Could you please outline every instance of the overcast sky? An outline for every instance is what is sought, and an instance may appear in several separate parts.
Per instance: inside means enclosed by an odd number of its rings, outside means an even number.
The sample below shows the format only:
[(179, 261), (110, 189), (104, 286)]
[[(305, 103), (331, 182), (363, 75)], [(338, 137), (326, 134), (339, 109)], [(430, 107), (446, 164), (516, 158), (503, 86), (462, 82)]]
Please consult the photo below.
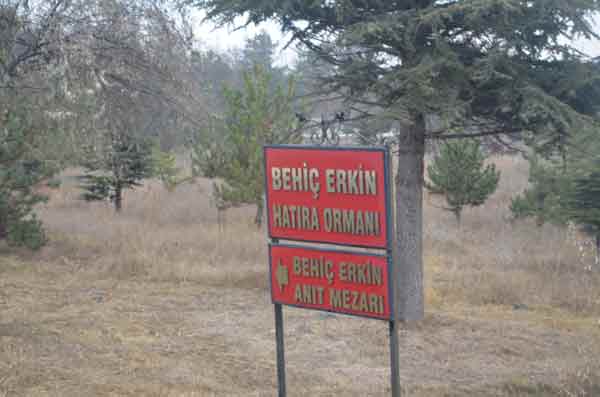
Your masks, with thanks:
[[(280, 66), (292, 66), (296, 59), (296, 53), (291, 47), (283, 51), (283, 46), (288, 43), (282, 35), (278, 27), (275, 23), (269, 22), (263, 23), (259, 26), (251, 25), (242, 29), (236, 30), (232, 27), (228, 27), (216, 28), (214, 24), (206, 22), (201, 22), (203, 13), (198, 13), (194, 16), (195, 26), (195, 30), (197, 37), (203, 44), (212, 49), (220, 51), (243, 47), (245, 41), (254, 36), (262, 30), (266, 30), (270, 35), (273, 40), (279, 44), (279, 48), (275, 55), (276, 57), (276, 63)], [(575, 45), (585, 53), (591, 56), (600, 56), (600, 41), (596, 40), (578, 40)], [(596, 19), (596, 31), (600, 32), (600, 17)]]
[(290, 48), (283, 50), (283, 48), (287, 42), (281, 33), (277, 25), (271, 22), (265, 22), (258, 26), (252, 25), (242, 29), (236, 30), (232, 27), (228, 27), (216, 28), (214, 24), (207, 22), (201, 22), (203, 14), (199, 13), (194, 16), (194, 26), (197, 37), (203, 44), (210, 48), (221, 52), (236, 48), (242, 48), (246, 40), (253, 37), (261, 31), (266, 30), (269, 34), (274, 42), (279, 43), (278, 50), (275, 55), (278, 66), (292, 66), (296, 59), (296, 54), (294, 50)]

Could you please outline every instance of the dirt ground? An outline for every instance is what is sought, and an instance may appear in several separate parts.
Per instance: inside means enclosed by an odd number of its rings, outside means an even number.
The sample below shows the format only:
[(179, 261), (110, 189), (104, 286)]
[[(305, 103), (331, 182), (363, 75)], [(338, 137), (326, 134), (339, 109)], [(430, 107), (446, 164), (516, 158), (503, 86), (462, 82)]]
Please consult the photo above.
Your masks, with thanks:
[[(276, 396), (274, 314), (266, 289), (219, 287), (194, 283), (103, 280), (94, 280), (84, 270), (67, 263), (46, 267), (31, 263), (4, 260), (0, 266), (0, 396)], [(600, 353), (600, 327), (590, 323), (553, 323), (552, 318), (522, 310), (464, 308), (460, 310), (429, 310), (426, 319), (419, 326), (404, 327), (400, 333), (401, 380), (409, 395), (486, 395), (514, 383), (558, 385), (564, 374), (583, 367)], [(286, 351), (289, 396), (389, 396), (389, 358), (387, 326), (385, 322), (285, 308)]]

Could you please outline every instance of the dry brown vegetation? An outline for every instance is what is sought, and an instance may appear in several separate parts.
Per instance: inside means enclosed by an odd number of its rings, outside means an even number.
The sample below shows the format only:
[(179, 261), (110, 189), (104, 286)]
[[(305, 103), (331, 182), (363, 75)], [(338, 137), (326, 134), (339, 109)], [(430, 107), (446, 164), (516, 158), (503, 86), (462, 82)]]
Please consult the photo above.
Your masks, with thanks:
[[(41, 252), (33, 254), (2, 247), (0, 253), (0, 396), (272, 396), (276, 394), (273, 314), (268, 291), (265, 232), (252, 226), (252, 207), (228, 211), (223, 231), (219, 227), (208, 180), (182, 186), (171, 194), (154, 181), (126, 195), (123, 215), (116, 216), (109, 204), (81, 202), (70, 172), (63, 176), (65, 183), (39, 211), (49, 230), (51, 241)], [(511, 223), (507, 207), (510, 197), (526, 185), (526, 164), (517, 158), (503, 157), (495, 160), (503, 174), (499, 190), (484, 207), (465, 211), (460, 229), (456, 225), (453, 215), (438, 208), (438, 199), (426, 197), (425, 244), (427, 319), (401, 329), (401, 377), (408, 396), (600, 396), (600, 271), (592, 267), (583, 236), (550, 226), (539, 227), (529, 222)], [(386, 323), (295, 309), (285, 309), (289, 394), (293, 396), (383, 396), (388, 394), (389, 360)]]

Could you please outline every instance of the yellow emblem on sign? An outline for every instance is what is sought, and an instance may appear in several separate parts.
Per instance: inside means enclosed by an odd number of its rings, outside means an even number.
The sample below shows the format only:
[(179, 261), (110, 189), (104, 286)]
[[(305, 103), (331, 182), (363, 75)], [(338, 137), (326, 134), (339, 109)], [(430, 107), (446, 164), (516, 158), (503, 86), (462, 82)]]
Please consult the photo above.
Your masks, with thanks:
[(276, 273), (276, 277), (277, 281), (280, 291), (283, 291), (284, 287), (288, 284), (289, 280), (288, 272), (288, 268), (282, 265), (282, 264), (281, 260), (279, 260), (277, 269)]

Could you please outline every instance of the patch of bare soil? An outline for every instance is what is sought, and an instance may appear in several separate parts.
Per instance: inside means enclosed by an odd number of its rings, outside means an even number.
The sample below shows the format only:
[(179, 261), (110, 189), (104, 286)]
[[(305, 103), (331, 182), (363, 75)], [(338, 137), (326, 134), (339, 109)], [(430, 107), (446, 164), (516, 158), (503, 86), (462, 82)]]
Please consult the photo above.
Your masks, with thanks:
[[(260, 288), (231, 287), (199, 282), (152, 282), (144, 279), (98, 280), (68, 263), (10, 263), (0, 261), (0, 396), (276, 396), (275, 350), (273, 310), (267, 290)], [(457, 310), (431, 310), (423, 323), (401, 329), (400, 342), (401, 379), (410, 396), (449, 395), (446, 391), (467, 395), (497, 388), (519, 378), (534, 384), (553, 384), (566, 373), (583, 366), (600, 352), (598, 330), (593, 327), (553, 326), (530, 311), (505, 311), (497, 315), (480, 308)], [(288, 387), (290, 396), (389, 396), (389, 357), (387, 324), (383, 322), (286, 308), (285, 317)]]

